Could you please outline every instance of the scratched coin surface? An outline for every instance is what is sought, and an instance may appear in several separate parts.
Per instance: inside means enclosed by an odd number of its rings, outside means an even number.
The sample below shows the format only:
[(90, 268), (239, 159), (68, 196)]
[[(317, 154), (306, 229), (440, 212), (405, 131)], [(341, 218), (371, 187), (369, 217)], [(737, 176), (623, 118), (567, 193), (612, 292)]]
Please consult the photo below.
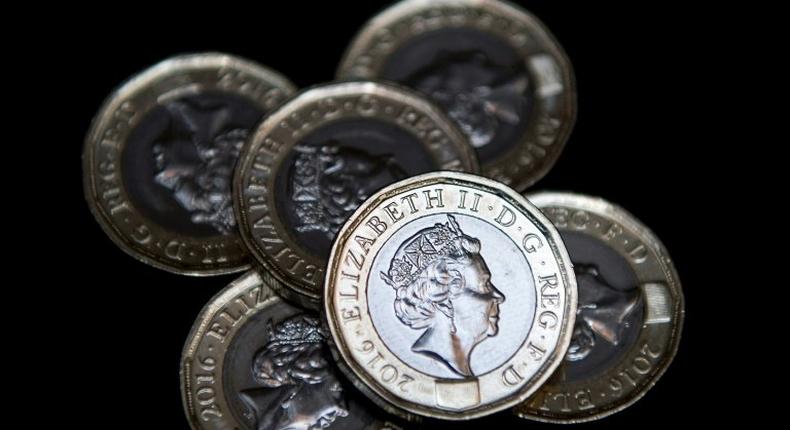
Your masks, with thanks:
[(281, 300), (267, 285), (266, 276), (250, 271), (234, 281), (207, 304), (196, 321), (185, 346), (181, 364), (182, 393), (187, 416), (192, 429), (306, 430), (323, 428), (361, 430), (381, 430), (398, 428), (388, 422), (388, 416), (347, 383), (336, 369), (326, 345), (327, 335), (317, 315), (308, 313)]
[(234, 184), (237, 214), (243, 239), (255, 257), (275, 278), (277, 292), (306, 307), (317, 308), (322, 292), (326, 264), (333, 238), (350, 214), (367, 198), (384, 186), (413, 175), (438, 170), (476, 171), (478, 167), (474, 152), (464, 136), (442, 112), (416, 93), (399, 87), (369, 82), (344, 82), (317, 86), (299, 93), (266, 118), (257, 129), (243, 152)]
[(684, 312), (681, 286), (667, 251), (651, 231), (626, 211), (601, 199), (567, 193), (539, 193), (526, 195), (528, 199), (542, 210), (560, 231), (573, 262), (578, 286), (578, 308), (571, 343), (563, 363), (549, 380), (530, 400), (516, 408), (516, 413), (525, 418), (564, 423), (594, 420), (622, 410), (641, 398), (656, 382), (672, 361), (678, 346)]
[(468, 419), (487, 415), (522, 402), (548, 378), (564, 356), (571, 337), (576, 307), (576, 287), (571, 264), (559, 235), (550, 222), (524, 198), (503, 184), (474, 175), (449, 172), (436, 172), (410, 178), (383, 189), (364, 203), (341, 229), (331, 252), (325, 289), (325, 313), (341, 369), (358, 382), (374, 400), (394, 413), (414, 414), (447, 419)]
[(558, 158), (573, 127), (576, 113), (575, 81), (570, 62), (555, 38), (535, 16), (509, 3), (491, 0), (407, 0), (396, 4), (370, 20), (360, 31), (348, 48), (337, 72), (337, 76), (395, 81), (420, 91), (440, 105), (468, 136), (479, 156), (483, 174), (523, 191), (546, 174)]
[(190, 275), (211, 275), (243, 270), (249, 266), (248, 254), (237, 232), (231, 196), (233, 170), (240, 151), (250, 131), (264, 115), (294, 91), (293, 85), (274, 71), (246, 60), (219, 53), (174, 56), (138, 74), (119, 87), (104, 103), (92, 124), (86, 139), (83, 155), (84, 191), (91, 210), (104, 231), (123, 250), (141, 261), (171, 272)]

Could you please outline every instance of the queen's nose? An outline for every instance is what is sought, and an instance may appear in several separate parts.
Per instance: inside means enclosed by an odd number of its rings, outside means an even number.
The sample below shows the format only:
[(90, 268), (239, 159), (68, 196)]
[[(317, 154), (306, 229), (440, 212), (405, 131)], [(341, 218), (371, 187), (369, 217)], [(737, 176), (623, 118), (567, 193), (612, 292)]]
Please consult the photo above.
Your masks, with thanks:
[(502, 303), (505, 301), (505, 297), (497, 288), (492, 285), (494, 284), (490, 284), (490, 286), (492, 293), (492, 297), (497, 304)]

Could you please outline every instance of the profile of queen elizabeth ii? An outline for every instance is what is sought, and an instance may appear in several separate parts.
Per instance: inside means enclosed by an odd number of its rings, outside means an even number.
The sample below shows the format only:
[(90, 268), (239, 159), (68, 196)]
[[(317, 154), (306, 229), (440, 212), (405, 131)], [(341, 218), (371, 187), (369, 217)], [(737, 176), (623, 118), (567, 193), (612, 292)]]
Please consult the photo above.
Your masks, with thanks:
[(475, 377), (470, 366), (471, 353), (479, 343), (498, 334), (499, 306), (506, 298), (492, 283), (490, 270), (480, 253), (481, 244), (478, 239), (464, 234), (454, 217), (447, 214), (448, 222), (422, 229), (401, 244), (390, 263), (388, 273), (380, 272), (381, 278), (396, 291), (394, 306), (396, 317), (405, 325), (415, 330), (425, 330), (410, 349), (440, 362), (462, 377)]

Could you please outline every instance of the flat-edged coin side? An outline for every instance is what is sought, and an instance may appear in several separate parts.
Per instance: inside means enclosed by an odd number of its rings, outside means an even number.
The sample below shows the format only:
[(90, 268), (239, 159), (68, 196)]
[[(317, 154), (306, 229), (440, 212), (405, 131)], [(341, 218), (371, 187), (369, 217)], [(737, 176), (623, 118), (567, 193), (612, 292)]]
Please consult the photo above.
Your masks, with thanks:
[(275, 287), (281, 295), (306, 307), (318, 308), (322, 291), (327, 259), (335, 235), (347, 218), (365, 199), (384, 186), (416, 174), (439, 170), (478, 171), (476, 158), (465, 137), (444, 114), (421, 96), (408, 89), (370, 82), (342, 82), (317, 86), (303, 91), (286, 102), (264, 120), (244, 148), (234, 182), (235, 207), (242, 237), (254, 256), (277, 280)]
[(601, 199), (568, 193), (537, 193), (527, 195), (528, 199), (542, 210), (560, 232), (573, 262), (577, 280), (579, 296), (576, 321), (570, 346), (563, 363), (545, 385), (529, 400), (515, 409), (516, 413), (525, 418), (558, 423), (571, 423), (595, 420), (622, 410), (637, 401), (654, 385), (670, 364), (678, 348), (684, 313), (683, 296), (678, 276), (666, 250), (652, 232), (625, 210)]
[(86, 139), (83, 154), (83, 171), (85, 196), (93, 214), (105, 232), (121, 249), (141, 261), (171, 272), (188, 275), (212, 275), (239, 271), (249, 267), (248, 254), (237, 232), (231, 197), (233, 170), (241, 149), (250, 131), (264, 115), (296, 89), (284, 77), (262, 66), (227, 54), (207, 53), (178, 56), (168, 59), (133, 77), (121, 86), (107, 99), (94, 119)]
[(513, 190), (497, 182), (474, 175), (450, 172), (437, 172), (414, 177), (389, 186), (367, 200), (342, 228), (331, 252), (325, 289), (325, 312), (339, 366), (376, 401), (391, 412), (457, 420), (480, 417), (517, 405), (537, 389), (560, 363), (568, 345), (576, 309), (576, 288), (571, 263), (558, 233), (541, 212)]
[(543, 177), (556, 162), (573, 127), (576, 114), (575, 80), (570, 61), (552, 34), (536, 17), (511, 4), (494, 0), (405, 0), (389, 8), (370, 20), (359, 32), (348, 48), (337, 72), (337, 76), (394, 81), (418, 90), (440, 105), (468, 136), (479, 156), (483, 174), (522, 191)]
[(335, 368), (326, 345), (327, 336), (318, 316), (287, 304), (268, 287), (265, 278), (252, 270), (234, 281), (207, 304), (196, 321), (185, 345), (181, 363), (181, 386), (185, 410), (191, 427), (196, 430), (229, 429), (263, 430), (282, 429), (318, 429), (382, 430), (398, 428), (387, 422), (386, 414), (368, 402), (345, 381)]

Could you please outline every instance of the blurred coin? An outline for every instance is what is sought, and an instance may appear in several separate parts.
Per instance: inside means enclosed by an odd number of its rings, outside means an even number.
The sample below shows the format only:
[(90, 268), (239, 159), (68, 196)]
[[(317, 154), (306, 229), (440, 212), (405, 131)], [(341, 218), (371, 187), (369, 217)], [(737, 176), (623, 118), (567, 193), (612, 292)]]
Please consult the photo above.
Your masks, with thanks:
[(479, 156), (483, 174), (522, 191), (544, 176), (559, 157), (574, 123), (576, 110), (575, 81), (570, 63), (561, 47), (548, 30), (536, 17), (511, 4), (493, 0), (407, 0), (396, 4), (370, 20), (351, 43), (338, 69), (337, 76), (396, 81), (419, 90), (445, 109), (469, 137)]
[(243, 151), (234, 183), (237, 214), (243, 239), (255, 257), (278, 281), (273, 284), (278, 293), (307, 307), (317, 308), (321, 297), (327, 259), (335, 234), (358, 205), (383, 186), (416, 174), (443, 169), (474, 171), (478, 169), (475, 155), (464, 136), (444, 114), (420, 96), (407, 89), (370, 82), (345, 82), (322, 85), (303, 91), (285, 103), (262, 122)]
[(326, 348), (326, 334), (317, 316), (285, 303), (267, 286), (266, 279), (252, 270), (230, 284), (207, 304), (195, 322), (184, 349), (181, 365), (181, 388), (187, 416), (192, 429), (304, 430), (321, 428), (361, 430), (380, 430), (397, 428), (387, 422), (386, 414), (371, 404), (340, 377)]
[(83, 156), (84, 190), (89, 206), (102, 228), (119, 247), (139, 260), (170, 272), (188, 275), (212, 275), (243, 270), (249, 266), (248, 255), (238, 235), (232, 207), (231, 189), (233, 167), (250, 129), (270, 110), (295, 89), (279, 74), (249, 61), (219, 53), (174, 56), (135, 76), (121, 86), (107, 99), (94, 120), (86, 139)]
[(667, 251), (651, 231), (626, 211), (604, 200), (571, 193), (539, 193), (527, 195), (528, 199), (542, 210), (560, 231), (574, 264), (578, 287), (578, 308), (572, 340), (564, 361), (549, 381), (527, 402), (515, 409), (521, 417), (551, 422), (568, 423), (594, 420), (622, 410), (640, 399), (655, 383), (672, 361), (678, 346), (684, 312), (681, 286)]
[(538, 389), (563, 359), (570, 339), (576, 307), (576, 287), (568, 255), (556, 230), (543, 215), (520, 195), (500, 183), (474, 175), (439, 171), (411, 178), (383, 189), (364, 203), (339, 232), (329, 262), (324, 304), (335, 353), (342, 370), (376, 401), (391, 412), (457, 420), (483, 416), (517, 405)]

